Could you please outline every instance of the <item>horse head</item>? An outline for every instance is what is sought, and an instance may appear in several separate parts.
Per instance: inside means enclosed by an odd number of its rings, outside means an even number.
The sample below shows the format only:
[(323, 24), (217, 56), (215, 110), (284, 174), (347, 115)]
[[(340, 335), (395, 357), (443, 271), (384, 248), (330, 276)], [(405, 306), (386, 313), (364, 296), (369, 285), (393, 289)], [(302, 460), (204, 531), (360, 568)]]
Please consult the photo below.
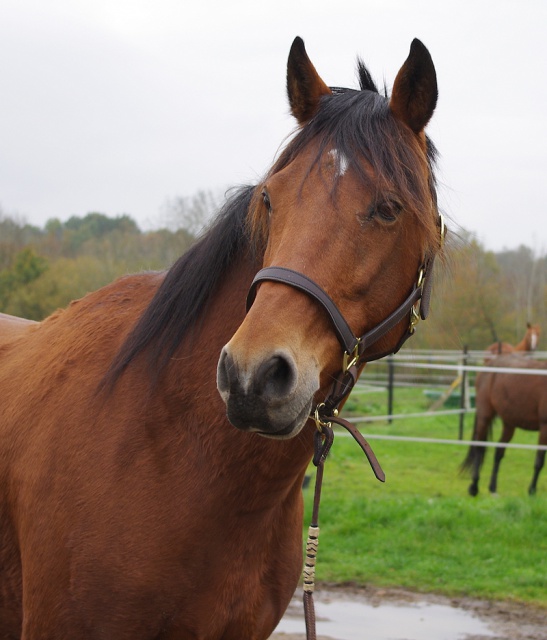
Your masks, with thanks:
[[(311, 62), (300, 38), (295, 39), (288, 58), (287, 86), (290, 109), (299, 124), (298, 132), (256, 190), (247, 216), (250, 232), (260, 250), (263, 268), (280, 267), (284, 273), (296, 273), (318, 285), (338, 310), (353, 333), (358, 336), (372, 330), (394, 312), (420, 283), (426, 263), (440, 250), (441, 238), (432, 165), (435, 151), (423, 130), (433, 114), (437, 98), (436, 73), (429, 53), (420, 41), (414, 39), (407, 59), (397, 75), (390, 98), (380, 94), (363, 64), (359, 62), (360, 90), (328, 88)], [(322, 399), (342, 366), (342, 351), (331, 315), (316, 297), (286, 281), (265, 278), (256, 283), (247, 316), (222, 351), (218, 365), (217, 386), (226, 405), (229, 421), (240, 429), (278, 438), (294, 437), (305, 425), (314, 404)], [(395, 351), (409, 333), (410, 313), (403, 314), (357, 359), (360, 369), (367, 360)]]
[(532, 324), (528, 322), (526, 334), (524, 339), (525, 341), (525, 346), (527, 351), (534, 351), (537, 349), (540, 335), (541, 333), (541, 328), (539, 324)]

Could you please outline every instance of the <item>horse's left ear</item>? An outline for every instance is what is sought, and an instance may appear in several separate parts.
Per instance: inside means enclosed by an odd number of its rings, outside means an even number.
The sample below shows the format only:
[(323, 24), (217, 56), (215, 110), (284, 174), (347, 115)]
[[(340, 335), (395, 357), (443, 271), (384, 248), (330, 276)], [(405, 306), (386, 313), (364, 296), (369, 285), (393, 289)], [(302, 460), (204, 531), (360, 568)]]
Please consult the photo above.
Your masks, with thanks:
[(287, 92), (292, 114), (302, 125), (309, 121), (318, 110), (320, 98), (324, 95), (331, 94), (331, 90), (320, 77), (306, 52), (303, 40), (298, 36), (293, 42), (289, 55), (287, 70)]
[(418, 39), (414, 39), (411, 45), (410, 52), (407, 59), (397, 74), (394, 84), (390, 101), (390, 109), (395, 116), (406, 124), (417, 134), (423, 131), (433, 114), (437, 101), (438, 94), (436, 74), (432, 59), (427, 49)]

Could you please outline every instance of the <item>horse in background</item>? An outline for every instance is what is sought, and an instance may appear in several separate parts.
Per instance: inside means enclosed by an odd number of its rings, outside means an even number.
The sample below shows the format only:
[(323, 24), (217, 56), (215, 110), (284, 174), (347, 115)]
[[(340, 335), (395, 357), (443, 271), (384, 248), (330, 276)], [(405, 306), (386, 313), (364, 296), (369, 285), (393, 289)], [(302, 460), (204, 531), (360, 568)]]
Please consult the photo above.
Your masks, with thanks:
[(17, 337), (30, 327), (39, 325), (36, 321), (21, 318), (2, 313), (0, 311), (0, 347), (3, 342), (7, 342)]
[[(253, 280), (259, 270), (276, 268), (316, 283), (356, 336), (374, 335), (374, 340), (359, 345), (368, 360), (395, 351), (412, 332), (418, 315), (425, 318), (427, 269), (443, 244), (433, 168), (435, 151), (424, 130), (436, 107), (436, 72), (426, 47), (415, 39), (388, 98), (379, 92), (363, 62), (358, 63), (360, 90), (331, 89), (316, 72), (299, 37), (291, 47), (287, 67), (287, 94), (298, 129), (262, 181), (234, 192), (210, 228), (167, 272), (126, 276), (36, 323), (8, 319), (0, 327), (0, 468), (0, 639), (5, 640), (95, 640), (266, 640), (277, 626), (298, 584), (302, 569), (303, 479), (313, 454), (316, 425), (308, 416), (328, 395), (344, 359), (332, 318), (315, 299), (285, 282)], [(254, 282), (254, 301), (246, 311), (247, 293)]]
[(516, 346), (500, 341), (494, 343), (487, 348), (486, 351), (494, 355), (507, 354), (517, 352), (532, 352), (536, 350), (538, 346), (539, 338), (541, 331), (540, 324), (535, 324), (527, 323), (527, 329), (525, 334), (521, 341)]
[[(510, 443), (517, 428), (539, 432), (538, 445), (547, 445), (547, 375), (539, 375), (484, 371), (478, 374), (476, 380), (476, 413), (472, 441), (486, 442), (492, 434), (492, 424), (495, 417), (500, 416), (503, 426), (499, 443)], [(485, 447), (471, 445), (466, 458), (462, 464), (462, 470), (471, 471), (472, 482), (468, 489), (470, 496), (477, 496), (479, 489), (479, 478), (485, 455)], [(547, 363), (534, 360), (515, 353), (499, 355), (489, 362), (490, 367), (502, 368), (529, 369), (547, 371)], [(540, 473), (544, 465), (546, 450), (538, 450), (536, 454), (532, 480), (527, 491), (531, 495), (535, 494)], [(495, 448), (494, 461), (489, 487), (490, 493), (496, 493), (500, 463), (505, 453), (505, 446)]]

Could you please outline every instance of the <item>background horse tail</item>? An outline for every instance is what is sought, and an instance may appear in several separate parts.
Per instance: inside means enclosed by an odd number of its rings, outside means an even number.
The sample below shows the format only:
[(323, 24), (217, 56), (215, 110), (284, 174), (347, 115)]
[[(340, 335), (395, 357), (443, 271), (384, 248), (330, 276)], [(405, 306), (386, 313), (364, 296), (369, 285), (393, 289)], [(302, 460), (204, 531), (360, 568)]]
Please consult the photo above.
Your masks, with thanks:
[[(460, 466), (460, 473), (471, 472), (478, 459), (478, 468), (480, 469), (484, 460), (484, 456), (485, 448), (471, 444), (466, 457)], [(473, 442), (478, 440), (489, 441), (491, 438), (493, 429), (492, 428), (492, 421), (489, 422), (484, 439), (479, 437), (477, 423), (477, 413), (475, 413), (475, 418), (472, 438)]]

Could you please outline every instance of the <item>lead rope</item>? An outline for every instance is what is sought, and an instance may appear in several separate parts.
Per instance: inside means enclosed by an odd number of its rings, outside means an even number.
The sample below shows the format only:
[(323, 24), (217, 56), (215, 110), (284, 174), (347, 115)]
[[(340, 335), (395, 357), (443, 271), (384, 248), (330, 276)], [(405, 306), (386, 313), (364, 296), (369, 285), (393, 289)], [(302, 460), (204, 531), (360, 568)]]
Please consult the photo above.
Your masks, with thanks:
[(316, 622), (313, 595), (315, 587), (315, 571), (319, 532), (319, 510), (323, 476), (324, 464), (334, 441), (334, 433), (332, 429), (332, 421), (346, 428), (359, 444), (366, 456), (376, 477), (381, 481), (385, 481), (385, 475), (375, 455), (370, 446), (359, 431), (350, 423), (336, 416), (330, 416), (327, 423), (318, 415), (320, 411), (316, 410), (315, 418), (317, 429), (314, 435), (314, 451), (313, 464), (317, 467), (315, 485), (313, 506), (311, 522), (308, 531), (308, 537), (306, 547), (306, 555), (303, 573), (303, 593), (304, 612), (307, 640), (316, 640)]
[(316, 640), (316, 623), (313, 596), (315, 585), (315, 569), (319, 532), (319, 510), (323, 475), (324, 463), (334, 440), (334, 434), (332, 429), (328, 424), (323, 424), (320, 431), (316, 431), (314, 435), (314, 443), (315, 451), (312, 463), (317, 467), (315, 485), (313, 506), (311, 522), (308, 531), (308, 537), (306, 547), (306, 555), (303, 573), (304, 611), (307, 640)]

